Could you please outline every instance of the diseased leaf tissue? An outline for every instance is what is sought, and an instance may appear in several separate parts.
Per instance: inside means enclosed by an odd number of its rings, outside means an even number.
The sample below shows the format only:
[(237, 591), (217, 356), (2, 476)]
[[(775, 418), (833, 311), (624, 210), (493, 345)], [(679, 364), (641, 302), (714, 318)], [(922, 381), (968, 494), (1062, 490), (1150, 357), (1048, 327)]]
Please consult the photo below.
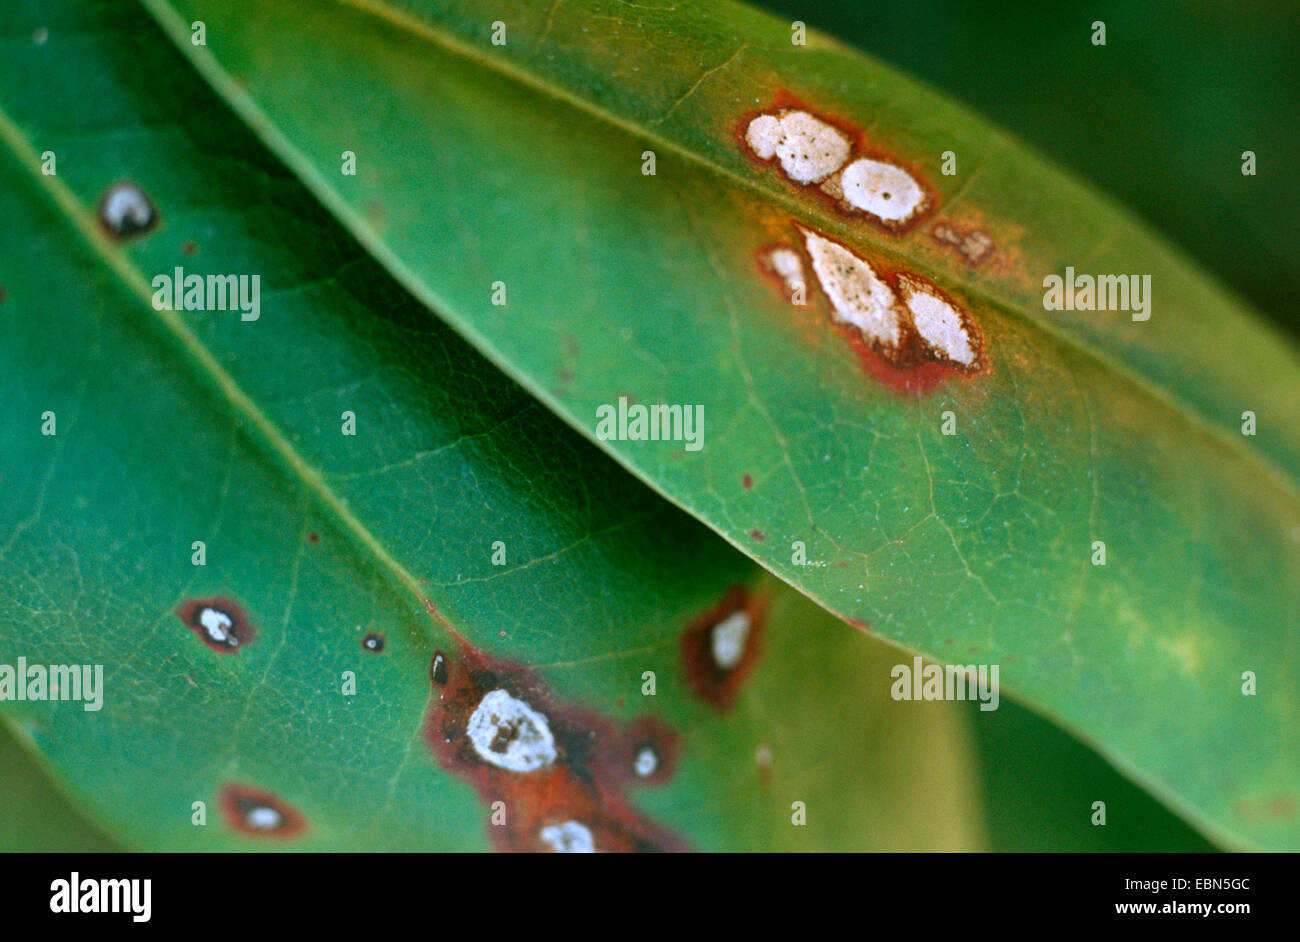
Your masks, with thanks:
[[(1217, 324), (1247, 350), (1268, 389), (1294, 388), (1285, 353), (1261, 354), (1254, 326), (1179, 259), (968, 114), (874, 64), (730, 3), (625, 5), (592, 0), (471, 12), (436, 0), (228, 5), (208, 0), (141, 0), (140, 7), (59, 0), (0, 13), (9, 61), (0, 68), (0, 259), (0, 392), (16, 405), (0, 439), (0, 710), (23, 742), (42, 753), (97, 829), (138, 849), (486, 849), (547, 852), (809, 849), (976, 849), (989, 846), (980, 780), (1006, 769), (1046, 784), (1016, 812), (1065, 848), (1079, 846), (1075, 793), (1100, 794), (1150, 831), (1095, 830), (1094, 846), (1184, 847), (1202, 840), (1144, 794), (1058, 731), (1039, 761), (972, 729), (995, 712), (1048, 728), (996, 690), (1062, 721), (1223, 847), (1296, 847), (1291, 692), (1255, 698), (1255, 669), (1286, 642), (1259, 614), (1294, 608), (1300, 520), (1280, 444), (1226, 441), (1214, 405), (1250, 395), (1249, 375), (1204, 369), (1184, 336)], [(1134, 311), (1040, 302), (1039, 271), (1105, 270), (1114, 250), (1156, 271), (1131, 280)], [(1236, 744), (1234, 776), (1209, 779), (1187, 758), (1222, 740)], [(1119, 231), (1113, 247), (1041, 215), (1053, 198), (1083, 231)], [(11, 653), (55, 678), (36, 688), (3, 671)], [(62, 709), (95, 664), (96, 711)], [(1159, 735), (1166, 713), (1198, 719), (1185, 741)], [(1115, 708), (1141, 689), (1153, 712), (1119, 723)], [(626, 416), (660, 416), (672, 434), (631, 434)], [(917, 691), (890, 693), (897, 671), (915, 672)], [(29, 75), (56, 76), (36, 102)], [(1072, 809), (1054, 823), (1049, 793)]]

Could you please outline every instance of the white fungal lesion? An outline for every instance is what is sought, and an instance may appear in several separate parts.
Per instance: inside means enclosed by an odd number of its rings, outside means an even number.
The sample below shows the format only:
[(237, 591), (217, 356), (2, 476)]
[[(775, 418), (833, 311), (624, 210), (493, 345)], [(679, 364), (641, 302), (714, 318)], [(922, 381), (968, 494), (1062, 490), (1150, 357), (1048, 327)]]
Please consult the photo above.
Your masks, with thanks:
[(927, 191), (913, 175), (901, 166), (881, 159), (862, 156), (850, 162), (853, 146), (849, 137), (838, 128), (803, 110), (788, 108), (755, 116), (746, 127), (745, 141), (751, 152), (761, 160), (777, 160), (786, 176), (800, 185), (816, 184), (846, 211), (864, 213), (891, 229), (901, 228), (925, 212), (929, 203)]
[(733, 670), (740, 662), (744, 654), (752, 626), (749, 614), (744, 609), (733, 613), (713, 627), (710, 634), (710, 648), (713, 659), (718, 668), (725, 671)]
[(547, 844), (557, 853), (591, 853), (595, 851), (594, 836), (586, 826), (575, 820), (569, 820), (557, 825), (549, 825), (542, 828), (539, 835), (542, 841)]
[(856, 209), (866, 212), (891, 225), (900, 225), (907, 222), (923, 210), (926, 204), (926, 192), (909, 173), (896, 165), (873, 159), (861, 158), (848, 165), (838, 179), (843, 200)]
[(785, 174), (800, 185), (818, 182), (841, 168), (849, 157), (851, 144), (842, 131), (804, 111), (787, 109), (774, 114), (764, 114), (754, 118), (746, 128), (746, 141), (753, 153), (763, 160), (778, 159)]
[[(906, 272), (895, 275), (896, 289), (876, 267), (844, 245), (811, 230), (799, 226), (805, 249), (817, 281), (831, 306), (832, 319), (856, 329), (867, 344), (896, 366), (908, 366), (922, 360), (936, 361), (969, 372), (980, 368), (980, 339), (972, 319), (955, 301), (924, 279)], [(718, 643), (715, 629), (715, 651)]]
[(206, 635), (213, 643), (230, 647), (238, 647), (239, 641), (234, 629), (234, 620), (225, 611), (209, 606), (201, 610), (198, 617), (198, 623)]
[(963, 313), (948, 299), (929, 285), (906, 275), (900, 275), (898, 280), (900, 289), (918, 335), (927, 348), (941, 358), (968, 368), (975, 366), (978, 355)]
[(803, 304), (806, 296), (806, 286), (803, 260), (796, 250), (785, 246), (779, 246), (767, 251), (763, 257), (763, 262), (782, 282), (786, 296), (794, 303)]
[(557, 758), (555, 739), (546, 716), (524, 701), (499, 688), (486, 694), (469, 719), (466, 731), (474, 750), (486, 761), (500, 768), (517, 772), (531, 772), (551, 765)]
[(769, 263), (774, 271), (785, 280), (788, 285), (793, 280), (803, 279), (803, 268), (802, 261), (795, 250), (783, 247), (778, 247), (770, 252), (768, 256)]
[(894, 350), (899, 348), (902, 337), (900, 312), (895, 294), (866, 260), (859, 257), (844, 246), (809, 230), (803, 230), (806, 248), (819, 283), (831, 304), (835, 320), (855, 326), (873, 347)]
[(272, 831), (281, 827), (284, 822), (282, 814), (274, 808), (263, 805), (255, 805), (244, 809), (243, 814), (244, 822), (249, 828), (262, 831)]
[(155, 209), (147, 196), (139, 186), (130, 182), (119, 182), (110, 187), (101, 200), (99, 212), (101, 221), (109, 231), (120, 236), (128, 235), (146, 230), (152, 226), (155, 218)]
[(635, 757), (633, 767), (636, 775), (643, 778), (653, 775), (659, 769), (659, 757), (651, 746), (642, 746), (638, 751)]

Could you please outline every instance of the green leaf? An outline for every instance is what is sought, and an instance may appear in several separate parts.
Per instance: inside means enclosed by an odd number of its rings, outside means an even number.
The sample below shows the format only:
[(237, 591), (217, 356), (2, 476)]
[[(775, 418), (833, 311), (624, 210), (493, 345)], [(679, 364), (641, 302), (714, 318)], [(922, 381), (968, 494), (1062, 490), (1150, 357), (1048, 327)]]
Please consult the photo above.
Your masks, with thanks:
[(54, 787), (48, 770), (0, 722), (0, 848), (7, 853), (48, 852), (78, 853), (114, 851), (122, 849), (106, 839), (82, 814), (80, 809)]
[[(0, 665), (100, 665), (102, 702), (3, 698), (3, 715), (54, 769), (76, 808), (123, 846), (145, 849), (487, 849), (489, 842), (537, 848), (540, 828), (577, 816), (602, 838), (670, 839), (699, 849), (970, 849), (984, 841), (968, 733), (959, 705), (894, 703), (883, 684), (864, 689), (862, 677), (885, 677), (899, 653), (837, 622), (644, 488), (494, 370), (391, 280), (206, 88), (143, 12), (133, 7), (61, 0), (0, 14), (0, 215), (0, 403)], [(438, 749), (448, 715), (446, 695), (492, 681), (548, 712), (565, 755), (524, 783), (500, 777), (508, 824), (490, 827), (490, 803)], [(728, 710), (703, 701), (688, 684), (682, 635), (736, 588), (771, 602), (756, 664)], [(187, 274), (259, 274), (259, 318), (244, 322), (237, 310), (158, 310), (152, 280), (181, 266)], [(623, 765), (646, 716), (677, 734), (677, 764), (665, 784), (638, 783)], [(157, 216), (144, 232), (120, 240), (102, 226), (101, 196), (123, 181), (145, 193)], [(247, 834), (249, 803), (270, 803), (272, 795), (286, 828)], [(204, 607), (241, 641), (234, 651), (201, 640)], [(671, 738), (653, 725), (644, 737), (668, 762)], [(470, 675), (478, 657), (522, 666)], [(29, 846), (0, 819), (3, 846)], [(805, 802), (807, 825), (791, 824), (794, 801)], [(356, 435), (343, 435), (343, 413), (355, 413)], [(382, 651), (362, 646), (370, 633), (384, 636)], [(646, 695), (644, 671), (656, 673), (655, 695)]]
[[(976, 732), (990, 848), (999, 852), (1138, 852), (1159, 853), (1212, 851), (1216, 848), (1166, 810), (1153, 798), (1105, 763), (1097, 754), (1053, 724), (1014, 702), (1003, 701), (995, 712), (981, 712), (972, 707), (972, 728)], [(1104, 803), (1104, 827), (1097, 820), (1097, 802)]]
[[(630, 470), (832, 612), (941, 660), (1001, 664), (1004, 687), (1089, 743), (1216, 840), (1243, 847), (1299, 848), (1296, 639), (1286, 619), (1300, 604), (1297, 352), (1129, 216), (950, 102), (818, 34), (792, 46), (790, 24), (730, 3), (464, 3), (427, 0), (232, 5), (201, 0), (144, 0), (199, 69), (365, 246), (418, 297), (571, 424), (595, 438), (597, 410), (629, 395), (639, 403), (702, 404), (707, 418), (703, 451), (657, 442), (602, 442)], [(819, 289), (796, 308), (755, 262), (774, 243), (800, 246), (802, 226), (827, 235), (882, 270), (930, 279), (964, 309), (983, 340), (982, 372), (947, 371), (936, 388), (851, 345)], [(752, 116), (793, 101), (860, 132), (855, 148), (902, 164), (931, 190), (932, 208), (902, 235), (844, 211), (747, 154), (742, 134)], [(1127, 311), (1044, 311), (1043, 277), (1066, 271), (1150, 275), (1150, 320), (1134, 321)], [(996, 245), (990, 256), (950, 245), (977, 229)], [(205, 22), (206, 46), (191, 44), (191, 22)], [(340, 173), (343, 151), (357, 155), (356, 176)], [(1242, 695), (1245, 671), (1257, 677), (1259, 695)], [(508, 304), (493, 305), (493, 283), (506, 283)], [(819, 566), (794, 565), (796, 541)], [(1246, 411), (1258, 418), (1257, 436), (1241, 434)], [(957, 174), (941, 174), (945, 151), (957, 155)], [(642, 174), (646, 150), (656, 153), (655, 175)], [(494, 21), (505, 25), (504, 45), (493, 45)], [(940, 432), (949, 411), (957, 434)]]

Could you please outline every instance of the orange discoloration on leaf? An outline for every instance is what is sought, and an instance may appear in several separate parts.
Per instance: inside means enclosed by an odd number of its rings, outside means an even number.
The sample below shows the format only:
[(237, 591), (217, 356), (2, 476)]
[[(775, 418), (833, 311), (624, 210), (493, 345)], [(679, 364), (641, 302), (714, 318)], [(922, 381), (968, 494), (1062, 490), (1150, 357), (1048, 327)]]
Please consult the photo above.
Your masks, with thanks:
[(941, 220), (934, 223), (929, 229), (929, 233), (935, 242), (951, 249), (970, 267), (978, 267), (990, 258), (996, 248), (996, 243), (991, 235), (980, 227), (961, 228), (946, 220)]
[[(734, 129), (733, 135), (736, 145), (751, 163), (765, 172), (775, 173), (791, 191), (814, 200), (843, 219), (858, 223), (866, 221), (878, 229), (896, 235), (905, 234), (922, 220), (932, 215), (941, 203), (937, 192), (915, 163), (889, 151), (867, 136), (860, 126), (809, 104), (786, 89), (776, 91), (769, 105), (744, 112)], [(813, 182), (801, 182), (788, 176), (774, 156), (765, 158), (755, 153), (747, 137), (751, 122), (763, 116), (780, 116), (793, 112), (802, 112), (842, 133), (850, 142), (850, 154), (835, 171)], [(886, 164), (906, 174), (923, 195), (910, 214), (900, 219), (886, 219), (852, 204), (845, 197), (839, 177), (848, 167), (864, 159)]]
[[(929, 279), (907, 270), (888, 266), (792, 220), (805, 242), (794, 249), (784, 242), (776, 246), (798, 252), (809, 275), (807, 289), (815, 285), (830, 309), (832, 327), (846, 338), (867, 376), (901, 394), (913, 396), (928, 394), (947, 379), (972, 377), (990, 371), (983, 333), (967, 305), (960, 302)], [(773, 244), (767, 244), (756, 252), (760, 273), (784, 287), (778, 276), (762, 263)], [(868, 328), (887, 331), (889, 339), (868, 333)], [(936, 310), (949, 320), (947, 328), (933, 316)], [(825, 321), (819, 318), (813, 331), (825, 331)], [(931, 309), (918, 308), (918, 301), (924, 301)], [(820, 262), (812, 256), (813, 249), (821, 253)]]
[[(560, 701), (533, 670), (493, 658), (458, 637), (459, 656), (451, 660), (439, 652), (430, 668), (434, 697), (425, 721), (425, 738), (441, 766), (469, 781), (485, 803), (504, 802), (506, 822), (487, 825), (494, 846), (503, 851), (545, 851), (555, 849), (554, 841), (543, 837), (573, 821), (588, 833), (596, 851), (684, 850), (684, 842), (633, 809), (623, 794), (628, 785), (668, 781), (675, 767), (679, 737), (656, 717), (642, 717), (623, 727), (594, 711)], [(539, 748), (523, 762), (512, 764), (500, 760), (522, 736)], [(491, 698), (496, 711), (480, 712), (486, 698)], [(487, 734), (470, 727), (488, 723)], [(495, 734), (490, 736), (492, 723), (500, 724)], [(513, 713), (500, 709), (513, 704)], [(643, 754), (649, 749), (654, 762)]]

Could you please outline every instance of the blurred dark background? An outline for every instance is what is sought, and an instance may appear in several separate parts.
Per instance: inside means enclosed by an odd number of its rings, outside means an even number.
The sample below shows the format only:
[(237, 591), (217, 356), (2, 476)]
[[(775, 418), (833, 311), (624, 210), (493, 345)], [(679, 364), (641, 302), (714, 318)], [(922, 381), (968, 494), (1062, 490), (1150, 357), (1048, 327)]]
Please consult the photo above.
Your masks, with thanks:
[[(751, 0), (779, 15), (827, 32), (939, 89), (1022, 138), (1053, 161), (1121, 201), (1296, 338), (1300, 336), (1300, 257), (1296, 232), (1300, 203), (1300, 131), (1300, 4), (1292, 0), (1194, 0), (1178, 3), (1107, 0), (1012, 0), (995, 4), (953, 0)], [(1257, 176), (1241, 175), (1241, 152), (1256, 152)], [(1107, 46), (1091, 45), (1092, 22), (1106, 22)]]

